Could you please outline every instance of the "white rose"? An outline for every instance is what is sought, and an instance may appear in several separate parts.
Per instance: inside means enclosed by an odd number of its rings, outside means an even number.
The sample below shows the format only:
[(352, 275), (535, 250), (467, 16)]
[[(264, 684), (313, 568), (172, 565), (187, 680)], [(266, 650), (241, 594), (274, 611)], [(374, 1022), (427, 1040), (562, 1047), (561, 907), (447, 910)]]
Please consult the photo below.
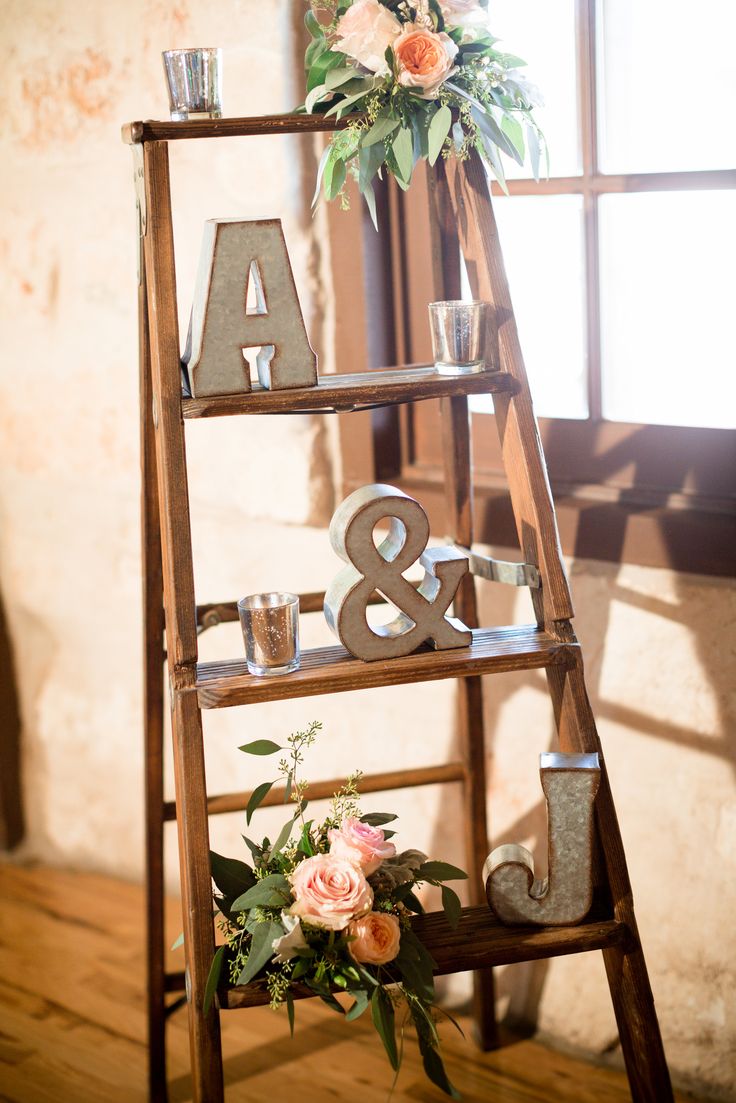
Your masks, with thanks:
[(282, 911), (282, 921), (286, 930), (286, 934), (272, 941), (272, 949), (276, 952), (273, 960), (277, 963), (285, 963), (297, 955), (297, 951), (307, 947), (299, 918), (291, 915), (286, 911)]
[(376, 0), (357, 0), (339, 19), (336, 30), (338, 38), (334, 48), (345, 53), (371, 72), (384, 76), (389, 71), (385, 58), (386, 49), (392, 45), (401, 30), (401, 23), (389, 10)]
[(488, 19), (488, 13), (477, 0), (439, 0), (440, 6), (445, 23), (450, 28), (457, 27), (466, 28), (486, 26)]

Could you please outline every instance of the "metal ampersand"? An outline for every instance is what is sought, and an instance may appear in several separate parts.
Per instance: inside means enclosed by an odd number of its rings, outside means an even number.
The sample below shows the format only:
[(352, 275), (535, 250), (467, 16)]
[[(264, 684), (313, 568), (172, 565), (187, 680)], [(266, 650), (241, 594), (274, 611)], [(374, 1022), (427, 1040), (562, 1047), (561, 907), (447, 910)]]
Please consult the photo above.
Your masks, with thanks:
[[(365, 661), (398, 657), (410, 654), (428, 640), (438, 649), (468, 646), (473, 634), (459, 621), (445, 615), (469, 566), (467, 558), (455, 549), (448, 547), (428, 549), (429, 523), (425, 512), (417, 501), (392, 486), (372, 483), (354, 492), (337, 508), (330, 525), (330, 541), (335, 552), (348, 564), (334, 579), (325, 596), (324, 609), (326, 620), (348, 651)], [(400, 611), (388, 625), (369, 625), (366, 609), (376, 590)], [(416, 590), (402, 575), (417, 559), (425, 571), (424, 579)], [(376, 547), (373, 538), (374, 527), (389, 518), (389, 535)]]

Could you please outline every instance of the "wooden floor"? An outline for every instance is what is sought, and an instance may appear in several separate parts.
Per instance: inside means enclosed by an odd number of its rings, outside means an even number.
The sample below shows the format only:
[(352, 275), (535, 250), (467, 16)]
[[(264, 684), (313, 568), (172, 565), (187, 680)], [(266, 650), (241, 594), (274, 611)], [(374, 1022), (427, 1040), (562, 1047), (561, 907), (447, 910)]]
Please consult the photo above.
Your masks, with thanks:
[[(97, 876), (0, 865), (0, 1100), (15, 1103), (132, 1103), (145, 1100), (145, 1015), (143, 985), (143, 898), (139, 887)], [(297, 1031), (292, 1041), (284, 1015), (263, 1008), (222, 1014), (227, 1103), (327, 1103), (370, 1103), (387, 1100), (393, 1076), (368, 1022), (345, 1023), (316, 1000), (297, 1005)], [(448, 1024), (442, 1030), (447, 1069), (467, 1103), (622, 1103), (630, 1098), (624, 1074), (564, 1057), (531, 1040), (517, 1041), (492, 1054), (481, 1054)], [(191, 1099), (185, 1010), (173, 1015), (168, 1033), (172, 1103)], [(392, 1103), (429, 1103), (447, 1098), (425, 1081), (411, 1038), (407, 1038), (406, 1054)], [(172, 942), (178, 933), (179, 919), (172, 913), (169, 924)], [(171, 963), (182, 966), (179, 955)]]

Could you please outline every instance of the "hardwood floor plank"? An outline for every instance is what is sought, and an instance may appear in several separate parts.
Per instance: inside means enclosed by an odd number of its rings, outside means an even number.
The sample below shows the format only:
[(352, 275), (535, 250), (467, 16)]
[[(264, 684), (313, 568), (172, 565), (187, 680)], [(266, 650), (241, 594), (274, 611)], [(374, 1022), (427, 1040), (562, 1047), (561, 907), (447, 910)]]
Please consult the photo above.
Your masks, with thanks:
[[(144, 1103), (146, 1081), (143, 920), (142, 888), (95, 875), (0, 865), (0, 1101), (10, 1103)], [(222, 1029), (227, 1103), (378, 1103), (387, 1099), (393, 1076), (367, 1016), (349, 1025), (318, 1001), (301, 1001), (296, 1007), (296, 1036), (291, 1040), (286, 1015), (264, 1007), (222, 1014)], [(626, 1077), (621, 1071), (573, 1059), (531, 1040), (514, 1041), (493, 1053), (481, 1053), (446, 1023), (441, 1029), (446, 1067), (466, 1103), (625, 1103), (630, 1099)], [(171, 1017), (168, 1030), (168, 1056), (171, 1103), (188, 1103), (192, 1099), (186, 1014), (182, 1010)], [(436, 1103), (445, 1097), (425, 1080), (412, 1032), (407, 1032), (404, 1062), (392, 1103)], [(172, 942), (180, 928), (176, 901), (168, 912), (167, 930)], [(171, 968), (181, 967), (181, 954), (170, 954)]]

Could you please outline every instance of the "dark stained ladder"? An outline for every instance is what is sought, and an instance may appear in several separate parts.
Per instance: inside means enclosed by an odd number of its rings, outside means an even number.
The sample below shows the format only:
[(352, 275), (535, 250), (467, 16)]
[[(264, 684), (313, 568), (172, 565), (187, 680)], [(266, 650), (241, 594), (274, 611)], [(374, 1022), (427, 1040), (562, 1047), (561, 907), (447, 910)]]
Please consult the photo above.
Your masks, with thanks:
[[(545, 669), (562, 752), (602, 752), (585, 687), (581, 653), (571, 625), (573, 613), (554, 512), (485, 175), (477, 156), (462, 164), (440, 162), (429, 181), (433, 234), (433, 278), (437, 298), (459, 297), (459, 242), (475, 297), (493, 302), (499, 326), (500, 371), (465, 377), (440, 377), (424, 364), (365, 374), (324, 377), (316, 388), (270, 392), (256, 386), (251, 394), (195, 399), (182, 395), (168, 150), (169, 140), (329, 131), (343, 125), (314, 116), (288, 115), (254, 119), (222, 119), (185, 123), (135, 122), (122, 131), (135, 156), (144, 261), (139, 280), (147, 864), (149, 1071), (150, 1098), (157, 1103), (166, 1101), (165, 1019), (183, 998), (188, 1001), (194, 1099), (216, 1103), (223, 1099), (219, 1013), (266, 1001), (260, 985), (220, 991), (218, 1006), (203, 1014), (203, 994), (214, 950), (208, 832), (208, 815), (244, 809), (249, 793), (206, 794), (201, 710), (445, 678), (457, 678), (461, 742), (460, 761), (409, 771), (375, 774), (362, 780), (365, 792), (442, 782), (464, 785), (471, 902), (454, 933), (441, 913), (415, 918), (414, 926), (437, 961), (439, 973), (474, 970), (474, 1016), (479, 1044), (488, 1049), (497, 1043), (491, 966), (592, 950), (603, 953), (633, 1099), (638, 1103), (668, 1103), (673, 1096), (637, 927), (624, 853), (604, 761), (596, 809), (598, 868), (594, 910), (580, 925), (542, 929), (502, 927), (484, 904), (480, 872), (488, 850), (482, 676), (502, 671)], [(470, 575), (457, 596), (454, 610), (474, 631), (470, 647), (439, 653), (426, 649), (397, 660), (363, 664), (338, 646), (304, 651), (299, 671), (272, 681), (249, 676), (244, 662), (198, 663), (197, 631), (237, 617), (233, 602), (196, 606), (188, 499), (184, 419), (249, 414), (327, 413), (438, 398), (442, 404), (446, 495), (453, 542), (472, 548), (473, 521), (468, 394), (493, 393), (495, 416), (523, 557), (540, 581), (531, 591), (536, 624), (492, 629), (477, 627), (475, 583)], [(167, 994), (184, 991), (184, 973), (164, 973), (163, 912), (163, 823), (175, 819), (178, 829), (188, 994), (167, 1005)], [(176, 800), (163, 801), (163, 666), (168, 674), (174, 749)], [(307, 594), (302, 611), (318, 611), (322, 595)], [(332, 793), (334, 780), (310, 786), (315, 797)], [(277, 803), (283, 795), (274, 789), (265, 803)]]

